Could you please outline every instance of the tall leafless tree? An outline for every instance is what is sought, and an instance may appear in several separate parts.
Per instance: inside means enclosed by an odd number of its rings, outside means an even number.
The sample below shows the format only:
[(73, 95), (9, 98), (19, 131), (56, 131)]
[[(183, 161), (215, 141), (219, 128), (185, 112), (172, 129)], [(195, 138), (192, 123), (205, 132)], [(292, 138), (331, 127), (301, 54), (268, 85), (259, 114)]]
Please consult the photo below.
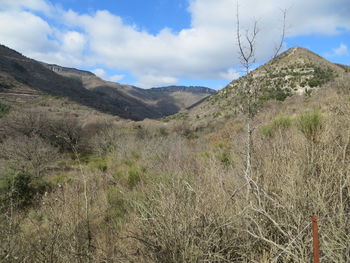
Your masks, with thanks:
[[(252, 133), (254, 129), (253, 124), (253, 119), (256, 112), (256, 100), (258, 96), (259, 88), (258, 83), (254, 82), (254, 78), (251, 72), (256, 61), (256, 42), (259, 32), (258, 21), (254, 19), (252, 28), (245, 29), (242, 35), (242, 30), (239, 13), (239, 1), (237, 1), (236, 12), (236, 36), (238, 48), (238, 55), (239, 61), (245, 75), (245, 79), (243, 82), (243, 93), (246, 99), (245, 101), (244, 110), (243, 110), (247, 117), (246, 139), (245, 162), (245, 166), (244, 177), (249, 188), (253, 187), (253, 185), (257, 186), (255, 182), (252, 178)], [(283, 24), (279, 44), (275, 47), (272, 60), (278, 56), (283, 47), (286, 29), (286, 17), (287, 11), (282, 9), (283, 17)], [(263, 67), (267, 71), (271, 70), (266, 66)]]

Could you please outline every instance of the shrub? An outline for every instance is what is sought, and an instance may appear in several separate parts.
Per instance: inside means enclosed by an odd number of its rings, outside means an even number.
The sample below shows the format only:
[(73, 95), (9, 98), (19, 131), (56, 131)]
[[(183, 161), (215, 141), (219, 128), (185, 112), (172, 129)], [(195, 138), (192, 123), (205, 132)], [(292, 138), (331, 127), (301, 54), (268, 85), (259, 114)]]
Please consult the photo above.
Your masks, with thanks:
[(221, 163), (223, 166), (228, 168), (229, 167), (233, 165), (233, 162), (231, 154), (229, 151), (223, 151), (218, 154), (218, 158)]
[(217, 118), (221, 116), (223, 114), (220, 112), (216, 112), (212, 114), (213, 116), (213, 118)]
[(311, 89), (307, 89), (306, 87), (305, 92), (304, 94), (306, 98), (310, 98), (312, 93), (312, 90)]
[(189, 116), (187, 112), (182, 112), (172, 115), (170, 115), (166, 117), (159, 119), (164, 122), (168, 122), (172, 120), (186, 120), (190, 117)]
[(316, 87), (321, 85), (321, 84), (320, 80), (319, 80), (315, 78), (312, 78), (308, 80), (308, 85), (311, 87)]
[(33, 204), (36, 196), (43, 194), (46, 191), (50, 189), (50, 185), (41, 178), (25, 172), (11, 171), (4, 175), (0, 176), (0, 201), (3, 205), (8, 206), (11, 202), (14, 207), (20, 208), (24, 208), (29, 206)]
[[(99, 129), (97, 127), (95, 130), (90, 132), (91, 135), (89, 141), (90, 146), (91, 144), (92, 152), (98, 155), (99, 156), (104, 156), (111, 152), (115, 150), (116, 144), (118, 141), (123, 135), (121, 130), (120, 127), (112, 126), (113, 125), (106, 126), (105, 124), (101, 124), (105, 126)], [(84, 127), (85, 131), (86, 127)]]
[(106, 160), (102, 158), (90, 158), (88, 161), (88, 165), (89, 167), (97, 169), (103, 172), (106, 172), (108, 167), (107, 164)]
[(313, 77), (310, 78), (307, 82), (308, 86), (313, 87), (317, 87), (321, 86), (326, 83), (334, 79), (335, 75), (332, 69), (328, 68), (324, 68), (316, 67), (314, 69)]
[(313, 111), (308, 111), (303, 113), (299, 116), (297, 124), (298, 128), (304, 135), (307, 139), (314, 142), (317, 141), (317, 136), (318, 138), (319, 133), (323, 126), (323, 117), (319, 111), (317, 110), (311, 110)]
[(274, 118), (273, 124), (272, 122), (273, 127), (280, 129), (284, 129), (288, 128), (292, 125), (292, 121), (290, 117), (286, 115), (282, 115), (280, 116), (275, 119)]
[(128, 211), (128, 205), (123, 195), (119, 189), (115, 187), (113, 187), (107, 190), (107, 199), (109, 206), (106, 219), (108, 220), (112, 220), (113, 222), (117, 223), (122, 219), (124, 218)]
[(185, 137), (190, 140), (197, 139), (200, 137), (196, 134), (197, 133), (191, 132), (187, 134), (186, 133)]
[(8, 113), (9, 113), (11, 107), (9, 105), (5, 104), (4, 104), (0, 102), (0, 118), (7, 114)]
[(272, 138), (274, 135), (273, 128), (269, 125), (266, 125), (262, 126), (260, 130), (261, 130), (261, 132), (265, 137)]
[(0, 158), (7, 160), (7, 162), (14, 165), (16, 169), (25, 172), (29, 172), (38, 175), (46, 169), (50, 163), (54, 162), (58, 158), (57, 151), (54, 147), (46, 142), (38, 136), (31, 136), (31, 137), (22, 135), (14, 138), (9, 138), (4, 141), (1, 146)]
[(82, 151), (85, 149), (79, 149), (83, 146), (80, 144), (83, 135), (83, 131), (79, 122), (77, 119), (69, 116), (64, 116), (59, 118), (53, 118), (48, 121), (48, 125), (44, 128), (47, 128), (42, 132), (41, 136), (48, 141), (54, 146), (59, 148), (61, 152), (69, 152)]
[(26, 110), (24, 111), (13, 111), (4, 118), (4, 126), (7, 134), (12, 136), (19, 135), (31, 136), (35, 134), (39, 135), (42, 133), (46, 132), (48, 125), (48, 118), (46, 113), (30, 110)]
[(216, 186), (216, 182), (210, 182), (207, 187), (199, 187), (188, 182), (186, 177), (186, 180), (180, 181), (173, 179), (168, 182), (164, 182), (148, 192), (146, 197), (142, 201), (135, 205), (140, 219), (137, 225), (139, 231), (135, 233), (136, 239), (141, 245), (140, 250), (146, 262), (244, 262), (236, 253), (238, 244), (234, 228), (234, 222), (228, 215), (231, 207), (225, 209), (223, 202), (217, 202), (217, 196), (221, 196), (222, 192), (218, 192)]
[(284, 101), (287, 97), (292, 95), (291, 91), (287, 88), (275, 87), (267, 87), (263, 89), (261, 94), (259, 98), (260, 103), (270, 100)]
[(129, 188), (134, 188), (141, 180), (141, 171), (138, 169), (134, 168), (130, 168), (128, 172), (128, 181), (127, 181)]
[(292, 119), (288, 116), (286, 115), (282, 115), (276, 118), (270, 123), (261, 127), (261, 133), (265, 136), (269, 138), (272, 138), (278, 129), (279, 130), (285, 130), (292, 126)]

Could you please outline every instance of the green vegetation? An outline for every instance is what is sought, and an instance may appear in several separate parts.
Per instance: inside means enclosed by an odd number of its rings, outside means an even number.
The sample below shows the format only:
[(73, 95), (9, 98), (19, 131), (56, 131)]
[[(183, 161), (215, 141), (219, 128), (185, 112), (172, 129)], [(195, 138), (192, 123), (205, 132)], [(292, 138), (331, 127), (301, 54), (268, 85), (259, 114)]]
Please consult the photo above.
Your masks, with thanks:
[(265, 137), (272, 138), (275, 134), (278, 131), (282, 131), (287, 129), (291, 127), (293, 123), (291, 117), (286, 115), (281, 115), (276, 118), (271, 122), (268, 124), (262, 126), (261, 128), (261, 132)]
[(306, 98), (310, 98), (312, 93), (312, 90), (311, 89), (307, 89), (306, 87), (305, 92), (304, 94)]
[(329, 68), (324, 69), (319, 67), (315, 67), (313, 75), (313, 77), (308, 80), (308, 85), (311, 87), (316, 87), (321, 86), (326, 83), (334, 79), (335, 77), (335, 75), (333, 71)]
[(189, 116), (187, 112), (181, 112), (179, 113), (165, 117), (159, 120), (166, 122), (168, 122), (172, 120), (184, 120), (188, 119)]
[(88, 166), (92, 168), (95, 168), (103, 172), (106, 172), (108, 167), (107, 164), (106, 160), (102, 158), (95, 157), (93, 158), (89, 158), (87, 162)]
[(221, 116), (223, 114), (220, 112), (216, 112), (214, 113), (213, 114), (213, 118), (217, 118)]
[(301, 132), (305, 135), (305, 137), (311, 141), (316, 141), (321, 130), (324, 124), (324, 118), (321, 113), (317, 110), (311, 110), (313, 111), (308, 111), (301, 114), (298, 119), (298, 127)]
[(141, 176), (145, 171), (144, 169), (130, 168), (128, 171), (128, 186), (131, 188), (135, 187), (141, 180)]
[(111, 221), (115, 223), (116, 225), (120, 224), (122, 220), (126, 217), (127, 214), (130, 209), (130, 205), (123, 195), (119, 189), (115, 187), (112, 187), (107, 190), (107, 198), (109, 206), (109, 208), (106, 214), (106, 221)]
[(33, 205), (36, 199), (40, 199), (40, 195), (41, 195), (46, 191), (50, 190), (50, 184), (41, 178), (28, 173), (15, 171), (10, 171), (0, 174), (0, 205), (3, 207), (12, 205), (19, 209), (23, 209)]
[(5, 104), (4, 104), (0, 102), (0, 118), (9, 113), (9, 112), (11, 108), (9, 105)]
[(287, 97), (291, 96), (292, 94), (291, 90), (288, 88), (272, 87), (268, 87), (264, 89), (263, 89), (260, 99), (262, 102), (270, 100), (284, 101)]

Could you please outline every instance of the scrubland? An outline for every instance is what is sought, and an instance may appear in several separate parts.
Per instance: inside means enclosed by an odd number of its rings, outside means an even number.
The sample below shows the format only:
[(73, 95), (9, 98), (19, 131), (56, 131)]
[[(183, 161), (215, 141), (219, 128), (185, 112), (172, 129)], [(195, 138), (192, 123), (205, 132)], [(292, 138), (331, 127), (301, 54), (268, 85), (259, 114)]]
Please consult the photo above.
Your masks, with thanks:
[(284, 102), (268, 101), (254, 118), (252, 140), (252, 177), (248, 181), (244, 176), (246, 149), (245, 116), (239, 114), (229, 119), (224, 118), (213, 127), (209, 120), (200, 131), (191, 120), (127, 122), (117, 121), (108, 117), (85, 121), (71, 115), (55, 116), (47, 112), (31, 110), (10, 110), (1, 115), (0, 160), (0, 262), (310, 262), (312, 257), (311, 214), (319, 217), (321, 262), (350, 262), (350, 94), (346, 85), (333, 83), (333, 87), (322, 89), (307, 97), (298, 95), (288, 98)]

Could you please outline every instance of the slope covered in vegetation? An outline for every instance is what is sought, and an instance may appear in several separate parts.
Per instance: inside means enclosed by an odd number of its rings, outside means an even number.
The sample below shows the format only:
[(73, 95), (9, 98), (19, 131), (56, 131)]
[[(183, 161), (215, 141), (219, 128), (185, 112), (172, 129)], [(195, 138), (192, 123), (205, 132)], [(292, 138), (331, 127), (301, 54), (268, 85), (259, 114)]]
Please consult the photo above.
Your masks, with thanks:
[(138, 88), (130, 85), (126, 85), (105, 81), (98, 77), (93, 73), (72, 68), (67, 68), (56, 65), (51, 65), (28, 58), (13, 50), (0, 44), (0, 97), (12, 94), (25, 96), (32, 95), (39, 96), (43, 94), (64, 97), (77, 104), (83, 105), (97, 110), (101, 112), (112, 114), (124, 118), (135, 120), (142, 120), (146, 118), (158, 118), (173, 114), (185, 109), (193, 104), (215, 92), (215, 90), (203, 87), (193, 87), (173, 86), (160, 88), (146, 89)]

